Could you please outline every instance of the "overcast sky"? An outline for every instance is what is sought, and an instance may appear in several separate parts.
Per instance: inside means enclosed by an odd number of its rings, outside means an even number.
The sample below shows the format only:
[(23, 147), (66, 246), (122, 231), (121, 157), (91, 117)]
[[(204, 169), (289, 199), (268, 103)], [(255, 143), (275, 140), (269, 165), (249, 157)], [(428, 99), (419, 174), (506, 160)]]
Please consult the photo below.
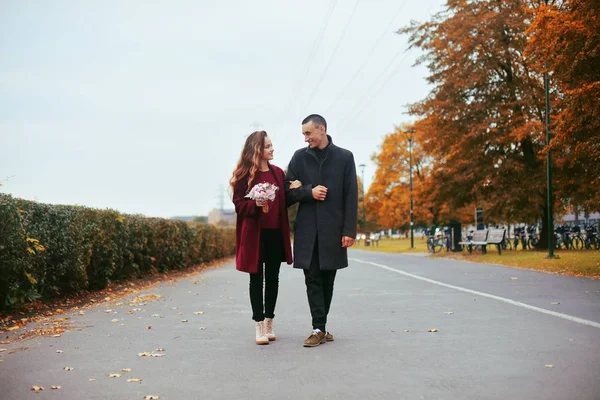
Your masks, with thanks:
[[(57, 204), (77, 204), (151, 216), (204, 215), (219, 205), (220, 187), (226, 187), (247, 135), (258, 128), (267, 130), (275, 146), (275, 164), (285, 169), (294, 150), (304, 147), (300, 121), (310, 113), (321, 113), (328, 121), (328, 131), (336, 144), (352, 151), (357, 164), (366, 163), (365, 180), (368, 185), (375, 170), (370, 158), (394, 126), (410, 120), (405, 105), (423, 99), (428, 93), (425, 68), (413, 66), (419, 50), (407, 51), (407, 37), (393, 33), (412, 19), (423, 21), (443, 7), (443, 0), (306, 0), (301, 2), (284, 0), (51, 1), (0, 0), (0, 174), (1, 192), (36, 201)], [(230, 196), (225, 192), (225, 207), (231, 208)]]

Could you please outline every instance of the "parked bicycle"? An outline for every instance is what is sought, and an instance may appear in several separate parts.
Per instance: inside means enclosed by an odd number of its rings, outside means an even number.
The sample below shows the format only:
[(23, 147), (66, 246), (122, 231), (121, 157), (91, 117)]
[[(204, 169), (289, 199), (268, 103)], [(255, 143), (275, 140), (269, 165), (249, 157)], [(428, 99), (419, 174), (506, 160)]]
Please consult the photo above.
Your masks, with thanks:
[(426, 231), (428, 239), (427, 240), (427, 248), (429, 253), (435, 253), (440, 252), (443, 246), (443, 241), (440, 234), (436, 235), (433, 229), (427, 229)]
[(584, 225), (585, 235), (584, 244), (586, 249), (591, 250), (591, 249), (600, 250), (600, 241), (598, 237), (598, 233), (597, 228), (593, 225)]

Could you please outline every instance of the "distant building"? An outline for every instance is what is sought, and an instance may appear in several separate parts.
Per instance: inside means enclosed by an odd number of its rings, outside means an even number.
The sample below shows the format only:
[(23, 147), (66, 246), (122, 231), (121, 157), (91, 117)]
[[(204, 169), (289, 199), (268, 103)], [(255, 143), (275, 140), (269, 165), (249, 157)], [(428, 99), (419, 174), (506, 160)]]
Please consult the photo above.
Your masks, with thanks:
[(208, 223), (213, 225), (222, 224), (227, 224), (234, 225), (236, 221), (236, 215), (235, 210), (228, 210), (214, 209), (209, 212), (208, 217)]
[(600, 220), (600, 213), (592, 213), (587, 215), (583, 213), (581, 213), (577, 216), (573, 213), (569, 214), (565, 214), (562, 219), (565, 224), (573, 226), (574, 225), (581, 225), (585, 224), (588, 225), (597, 224)]

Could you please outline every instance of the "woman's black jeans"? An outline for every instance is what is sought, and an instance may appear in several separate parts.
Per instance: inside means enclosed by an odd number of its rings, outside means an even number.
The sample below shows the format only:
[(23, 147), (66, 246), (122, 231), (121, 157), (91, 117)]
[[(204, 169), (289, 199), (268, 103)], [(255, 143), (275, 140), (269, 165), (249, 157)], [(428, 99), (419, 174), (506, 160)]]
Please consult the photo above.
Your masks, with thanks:
[[(249, 294), (253, 313), (252, 319), (257, 322), (262, 321), (266, 318), (274, 318), (274, 314), (278, 293), (280, 264), (284, 258), (284, 251), (282, 233), (279, 229), (261, 229), (259, 272), (255, 274), (250, 274)], [(263, 299), (263, 287), (264, 289), (264, 302)]]

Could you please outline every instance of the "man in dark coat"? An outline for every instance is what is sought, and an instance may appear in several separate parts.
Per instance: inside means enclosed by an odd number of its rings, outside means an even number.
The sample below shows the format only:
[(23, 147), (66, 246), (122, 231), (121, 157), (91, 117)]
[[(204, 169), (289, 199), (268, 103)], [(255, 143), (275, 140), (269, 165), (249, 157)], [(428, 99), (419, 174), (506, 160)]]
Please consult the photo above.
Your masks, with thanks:
[[(357, 217), (358, 195), (356, 169), (353, 154), (349, 151), (334, 145), (331, 136), (327, 135), (327, 123), (321, 115), (312, 114), (302, 121), (302, 132), (308, 147), (296, 151), (289, 164), (286, 177), (286, 197), (288, 205), (298, 202), (299, 207), (294, 227), (294, 267), (304, 269), (308, 301), (312, 317), (313, 331), (304, 343), (304, 347), (315, 347), (327, 341), (333, 341), (333, 335), (326, 331), (327, 316), (330, 308), (336, 271), (348, 266), (347, 248), (353, 245), (357, 231)], [(289, 183), (298, 180), (303, 186), (289, 190)]]

